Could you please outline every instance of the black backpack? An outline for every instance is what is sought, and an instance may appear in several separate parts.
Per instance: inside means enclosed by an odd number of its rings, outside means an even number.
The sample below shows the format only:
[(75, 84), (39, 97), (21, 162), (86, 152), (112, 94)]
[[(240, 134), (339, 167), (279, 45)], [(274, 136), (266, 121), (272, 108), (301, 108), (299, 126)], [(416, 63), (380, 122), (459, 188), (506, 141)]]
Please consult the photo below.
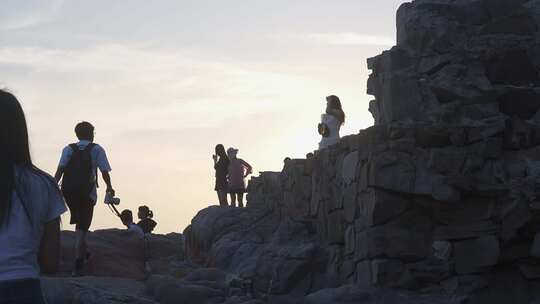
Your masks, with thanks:
[(81, 199), (89, 199), (91, 191), (96, 184), (97, 175), (94, 175), (92, 162), (91, 151), (96, 145), (90, 142), (83, 150), (80, 150), (77, 144), (70, 144), (69, 146), (73, 152), (70, 160), (64, 170), (64, 173), (62, 181), (62, 192), (67, 197), (77, 197)]

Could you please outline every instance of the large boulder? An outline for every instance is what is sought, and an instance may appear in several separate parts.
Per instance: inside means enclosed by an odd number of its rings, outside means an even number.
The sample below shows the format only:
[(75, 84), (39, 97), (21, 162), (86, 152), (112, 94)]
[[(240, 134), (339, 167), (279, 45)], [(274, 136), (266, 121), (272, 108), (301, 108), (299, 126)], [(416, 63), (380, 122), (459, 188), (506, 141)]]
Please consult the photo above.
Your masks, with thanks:
[[(86, 275), (104, 277), (117, 277), (137, 279), (142, 279), (146, 276), (144, 263), (145, 253), (145, 241), (138, 238), (125, 230), (115, 229), (106, 229), (87, 233), (88, 252), (90, 256), (85, 266), (84, 273)], [(182, 238), (180, 234), (170, 234), (166, 235), (148, 235), (146, 238), (146, 253), (150, 262), (154, 267), (154, 271), (168, 271), (168, 264), (170, 259), (178, 259), (182, 254)], [(71, 231), (62, 231), (61, 236), (61, 257), (60, 272), (64, 274), (71, 274), (75, 260), (74, 253), (74, 249), (75, 233)]]

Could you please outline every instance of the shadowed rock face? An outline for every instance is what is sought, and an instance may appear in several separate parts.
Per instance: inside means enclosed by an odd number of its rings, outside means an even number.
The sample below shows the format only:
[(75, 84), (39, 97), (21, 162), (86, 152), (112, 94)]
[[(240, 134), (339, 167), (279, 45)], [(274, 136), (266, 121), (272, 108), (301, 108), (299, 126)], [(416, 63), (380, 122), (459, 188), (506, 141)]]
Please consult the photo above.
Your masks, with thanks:
[[(264, 172), (250, 181), (247, 210), (211, 208), (200, 212), (186, 231), (188, 255), (197, 260), (253, 280), (256, 293), (272, 296), (310, 294), (305, 303), (377, 303), (381, 300), (423, 303), (418, 291), (435, 297), (422, 298), (428, 303), (446, 300), (450, 303), (535, 303), (540, 300), (538, 280), (540, 276), (540, 51), (540, 1), (504, 0), (418, 0), (402, 5), (397, 15), (398, 39), (394, 48), (368, 60), (368, 66), (373, 72), (368, 81), (368, 92), (377, 98), (369, 105), (375, 119), (375, 126), (343, 138), (339, 144), (317, 152), (313, 158), (286, 161), (282, 172)], [(413, 293), (396, 292), (395, 288), (408, 290)]]
[(402, 4), (397, 15), (397, 46), (368, 61), (369, 68), (373, 71), (368, 83), (368, 92), (376, 97), (370, 107), (377, 124), (417, 123), (461, 125), (482, 124), (485, 119), (505, 119), (515, 116), (525, 120), (531, 119), (540, 108), (537, 88), (540, 83), (540, 54), (538, 46), (540, 11), (538, 1), (505, 0), (440, 1), (428, 0)]
[[(540, 0), (418, 0), (402, 5), (397, 14), (398, 37), (396, 47), (367, 61), (373, 73), (368, 80), (368, 92), (377, 98), (369, 105), (375, 119), (375, 126), (343, 138), (339, 144), (315, 153), (313, 158), (286, 161), (282, 172), (264, 172), (250, 181), (247, 209), (210, 207), (199, 212), (184, 232), (186, 255), (197, 265), (179, 260), (170, 237), (157, 236), (152, 246), (156, 250), (151, 260), (154, 271), (145, 284), (146, 292), (141, 292), (142, 285), (134, 280), (142, 275), (140, 244), (124, 239), (120, 231), (96, 232), (89, 237), (92, 252), (91, 271), (93, 275), (132, 278), (50, 278), (44, 280), (46, 295), (55, 303), (220, 303), (231, 304), (280, 303), (540, 303), (540, 50), (539, 46)], [(64, 233), (64, 266), (71, 266), (72, 235)]]
[[(135, 237), (124, 230), (114, 229), (92, 231), (87, 236), (88, 249), (90, 256), (85, 268), (85, 275), (103, 277), (116, 277), (136, 279), (141, 279), (145, 277), (144, 268), (144, 245), (143, 241)], [(157, 272), (160, 269), (168, 258), (177, 258), (181, 253), (181, 238), (179, 234), (171, 234), (167, 235), (148, 235), (149, 255), (150, 262)], [(70, 275), (75, 261), (74, 250), (75, 233), (71, 231), (63, 231), (61, 235), (62, 253), (61, 257), (60, 272), (66, 275)]]

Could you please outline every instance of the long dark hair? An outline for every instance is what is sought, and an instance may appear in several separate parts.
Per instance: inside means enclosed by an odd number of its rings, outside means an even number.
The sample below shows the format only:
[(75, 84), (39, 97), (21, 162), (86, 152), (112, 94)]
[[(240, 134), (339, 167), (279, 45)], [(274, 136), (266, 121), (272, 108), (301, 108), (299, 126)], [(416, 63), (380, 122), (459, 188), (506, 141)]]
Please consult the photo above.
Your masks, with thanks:
[(218, 144), (217, 146), (216, 144), (215, 151), (216, 155), (219, 156), (220, 160), (222, 159), (228, 163), (229, 161), (229, 159), (226, 152), (224, 147), (222, 144)]
[(0, 89), (0, 148), (0, 188), (0, 229), (7, 221), (11, 206), (13, 192), (17, 193), (22, 203), (28, 217), (30, 217), (27, 204), (23, 200), (20, 194), (22, 191), (22, 183), (18, 178), (16, 181), (15, 170), (16, 167), (26, 168), (39, 174), (55, 185), (51, 178), (45, 173), (33, 165), (30, 154), (28, 135), (28, 131), (24, 112), (17, 98), (12, 94)]
[(344, 124), (345, 120), (345, 114), (343, 110), (342, 111), (342, 106), (340, 100), (337, 96), (333, 95), (329, 95), (331, 96), (326, 97), (327, 102), (328, 102), (327, 106), (326, 113), (331, 115), (335, 117), (339, 120), (341, 124)]

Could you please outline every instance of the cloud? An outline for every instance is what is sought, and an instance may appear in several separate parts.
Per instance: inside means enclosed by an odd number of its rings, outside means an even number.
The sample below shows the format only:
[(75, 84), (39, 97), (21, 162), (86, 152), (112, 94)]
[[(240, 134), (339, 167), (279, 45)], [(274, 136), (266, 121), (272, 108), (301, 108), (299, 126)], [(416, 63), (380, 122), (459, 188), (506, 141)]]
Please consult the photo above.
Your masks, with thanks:
[(2, 9), (0, 12), (0, 31), (5, 31), (22, 29), (42, 24), (54, 20), (54, 19), (64, 4), (64, 0), (30, 0), (26, 1), (14, 0), (6, 0), (2, 2)]
[(311, 33), (306, 35), (305, 40), (321, 43), (333, 45), (359, 45), (382, 46), (393, 46), (397, 42), (393, 38), (386, 36), (367, 35), (351, 32), (344, 32), (340, 33)]
[[(165, 128), (216, 127), (240, 116), (272, 111), (283, 111), (295, 106), (302, 111), (300, 103), (291, 105), (290, 101), (305, 98), (304, 88), (318, 87), (318, 83), (309, 77), (290, 73), (286, 70), (274, 70), (265, 65), (233, 63), (197, 56), (193, 51), (181, 49), (172, 50), (120, 44), (106, 44), (82, 49), (59, 49), (28, 47), (0, 47), (0, 67), (6, 66), (32, 70), (31, 79), (16, 80), (17, 74), (5, 75), (9, 86), (22, 91), (30, 98), (30, 106), (38, 112), (47, 110), (47, 104), (37, 102), (43, 99), (38, 92), (47, 92), (47, 100), (53, 100), (60, 111), (67, 113), (81, 111), (101, 112), (100, 108), (106, 108), (112, 113), (122, 113), (122, 120), (128, 124), (142, 123), (145, 127)], [(20, 85), (11, 86), (10, 82), (27, 82), (26, 88)], [(314, 89), (308, 95), (317, 94)], [(200, 120), (202, 114), (206, 119)]]

